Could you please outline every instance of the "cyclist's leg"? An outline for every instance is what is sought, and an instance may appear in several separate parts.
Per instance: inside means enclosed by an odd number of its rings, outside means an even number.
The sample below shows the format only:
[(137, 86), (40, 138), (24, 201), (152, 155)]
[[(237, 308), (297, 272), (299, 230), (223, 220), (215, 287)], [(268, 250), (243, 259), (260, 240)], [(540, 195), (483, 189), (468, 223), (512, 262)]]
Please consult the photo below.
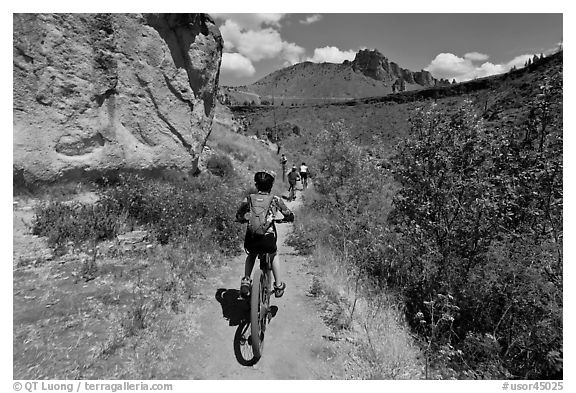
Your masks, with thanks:
[(244, 276), (241, 280), (240, 289), (240, 296), (245, 297), (249, 294), (251, 286), (251, 275), (255, 262), (257, 254), (252, 253), (247, 255), (245, 262), (245, 272)]
[(270, 255), (272, 262), (272, 270), (274, 277), (274, 291), (276, 297), (280, 297), (283, 295), (286, 285), (281, 279), (280, 264), (279, 256), (275, 253)]
[(275, 253), (269, 253), (272, 265), (272, 270), (274, 278), (276, 283), (280, 284), (281, 282), (281, 273), (279, 267), (280, 267), (279, 256)]
[(252, 253), (247, 255), (245, 262), (245, 277), (251, 277), (252, 272), (255, 262), (257, 255), (256, 253)]

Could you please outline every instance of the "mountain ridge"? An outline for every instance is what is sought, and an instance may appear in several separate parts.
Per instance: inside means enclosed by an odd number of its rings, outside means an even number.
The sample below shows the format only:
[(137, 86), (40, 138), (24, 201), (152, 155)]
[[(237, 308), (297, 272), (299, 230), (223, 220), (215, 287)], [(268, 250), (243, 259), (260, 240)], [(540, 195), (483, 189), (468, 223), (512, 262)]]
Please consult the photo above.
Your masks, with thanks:
[(423, 70), (415, 72), (401, 67), (396, 63), (391, 61), (377, 50), (362, 49), (358, 52), (352, 61), (346, 60), (341, 63), (315, 63), (308, 61), (292, 65), (273, 72), (250, 85), (234, 87), (220, 86), (220, 98), (222, 103), (229, 105), (245, 105), (249, 104), (264, 105), (291, 105), (348, 100), (350, 99), (386, 95), (403, 91), (410, 91), (442, 85), (448, 85), (449, 81), (435, 78), (427, 71)]

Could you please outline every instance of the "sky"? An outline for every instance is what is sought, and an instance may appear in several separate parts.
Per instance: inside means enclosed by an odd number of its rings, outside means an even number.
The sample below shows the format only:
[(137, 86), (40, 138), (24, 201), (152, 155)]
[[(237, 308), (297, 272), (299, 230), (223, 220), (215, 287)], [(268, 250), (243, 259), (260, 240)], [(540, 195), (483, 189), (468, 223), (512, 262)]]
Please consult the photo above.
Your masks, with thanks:
[(347, 59), (352, 61), (359, 49), (376, 49), (391, 61), (413, 71), (428, 70), (434, 77), (460, 81), (506, 72), (513, 66), (522, 67), (528, 58), (536, 54), (550, 54), (558, 48), (563, 39), (563, 15), (559, 13), (530, 13), (524, 14), (502, 13), (429, 13), (425, 14), (393, 13), (255, 13), (249, 14), (211, 13), (224, 39), (224, 51), (222, 61), (220, 80), (221, 85), (232, 86), (250, 84), (276, 70), (304, 61), (340, 63)]

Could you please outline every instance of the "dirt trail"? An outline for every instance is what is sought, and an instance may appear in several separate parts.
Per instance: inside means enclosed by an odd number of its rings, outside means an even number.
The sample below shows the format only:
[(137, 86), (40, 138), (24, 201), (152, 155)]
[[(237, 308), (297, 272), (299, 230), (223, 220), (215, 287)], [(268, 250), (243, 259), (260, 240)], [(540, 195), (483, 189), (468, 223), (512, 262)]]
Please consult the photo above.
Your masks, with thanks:
[[(278, 253), (280, 257), (283, 274), (283, 280), (287, 282), (287, 290), (282, 298), (272, 298), (271, 304), (278, 306), (278, 312), (267, 328), (264, 354), (258, 363), (251, 367), (243, 366), (234, 358), (233, 341), (236, 326), (230, 326), (229, 321), (224, 318), (222, 305), (217, 299), (217, 293), (225, 299), (231, 300), (235, 299), (243, 269), (245, 256), (240, 256), (229, 261), (221, 268), (219, 276), (207, 279), (200, 290), (202, 294), (190, 307), (188, 313), (194, 313), (198, 335), (182, 350), (181, 359), (182, 367), (175, 378), (196, 379), (318, 379), (343, 378), (342, 364), (335, 352), (332, 343), (322, 336), (330, 336), (330, 331), (322, 321), (311, 298), (307, 296), (312, 279), (306, 268), (304, 257), (297, 256), (292, 247), (286, 245), (285, 241), (292, 228), (291, 224), (278, 225), (279, 245)], [(296, 201), (286, 203), (290, 209), (297, 209), (301, 198)]]

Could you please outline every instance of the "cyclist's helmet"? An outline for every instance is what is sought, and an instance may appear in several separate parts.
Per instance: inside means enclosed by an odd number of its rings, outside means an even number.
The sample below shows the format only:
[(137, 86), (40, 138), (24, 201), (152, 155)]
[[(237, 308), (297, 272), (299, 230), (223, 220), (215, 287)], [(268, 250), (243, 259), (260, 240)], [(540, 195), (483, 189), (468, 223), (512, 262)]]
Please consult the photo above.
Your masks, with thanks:
[(265, 169), (255, 173), (254, 178), (256, 185), (259, 190), (268, 191), (272, 188), (276, 175), (274, 171)]

